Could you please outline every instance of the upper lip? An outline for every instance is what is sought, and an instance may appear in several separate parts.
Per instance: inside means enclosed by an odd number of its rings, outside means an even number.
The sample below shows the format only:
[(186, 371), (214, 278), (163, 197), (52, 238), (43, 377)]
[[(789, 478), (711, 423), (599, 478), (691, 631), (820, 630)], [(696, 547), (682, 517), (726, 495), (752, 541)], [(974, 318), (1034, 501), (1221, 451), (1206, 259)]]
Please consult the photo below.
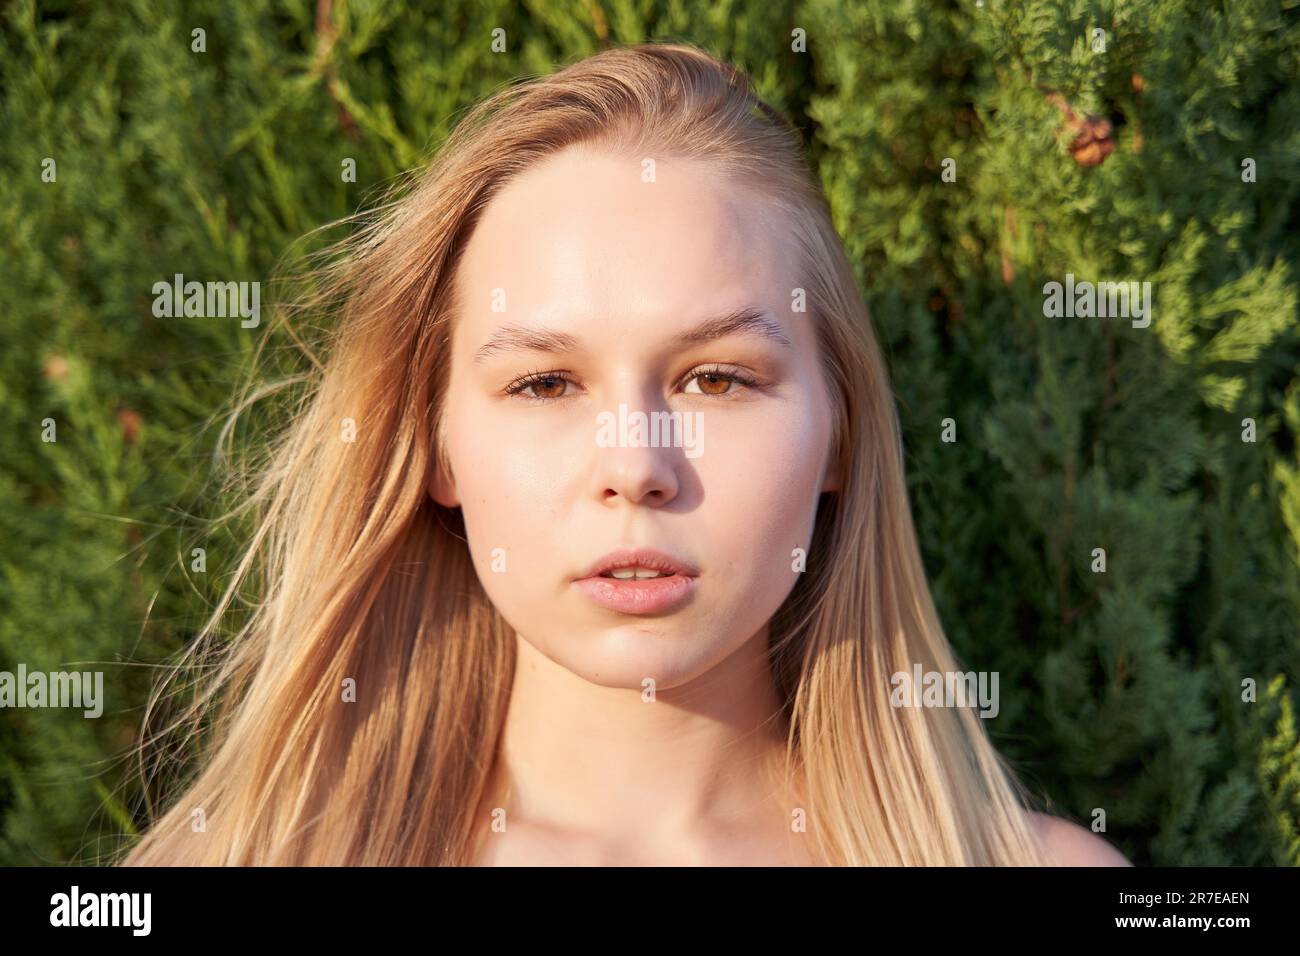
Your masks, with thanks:
[(694, 566), (687, 562), (655, 549), (647, 548), (620, 549), (607, 554), (593, 563), (578, 575), (578, 579), (594, 577), (615, 569), (638, 567), (667, 574), (672, 573), (687, 576), (696, 576), (699, 572)]

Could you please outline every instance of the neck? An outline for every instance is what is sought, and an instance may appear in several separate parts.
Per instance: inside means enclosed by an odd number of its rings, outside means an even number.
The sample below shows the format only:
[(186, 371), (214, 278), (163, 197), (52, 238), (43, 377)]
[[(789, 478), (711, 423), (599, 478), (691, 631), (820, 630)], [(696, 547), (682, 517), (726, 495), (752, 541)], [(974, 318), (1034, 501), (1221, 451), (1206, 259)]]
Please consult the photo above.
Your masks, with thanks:
[(509, 819), (560, 832), (580, 832), (593, 839), (626, 845), (630, 842), (682, 841), (702, 832), (759, 825), (788, 828), (788, 799), (784, 794), (785, 726), (770, 669), (766, 626), (733, 654), (700, 676), (670, 688), (655, 688), (653, 702), (641, 687), (608, 687), (594, 684), (555, 663), (518, 635), (515, 675), (492, 786)]

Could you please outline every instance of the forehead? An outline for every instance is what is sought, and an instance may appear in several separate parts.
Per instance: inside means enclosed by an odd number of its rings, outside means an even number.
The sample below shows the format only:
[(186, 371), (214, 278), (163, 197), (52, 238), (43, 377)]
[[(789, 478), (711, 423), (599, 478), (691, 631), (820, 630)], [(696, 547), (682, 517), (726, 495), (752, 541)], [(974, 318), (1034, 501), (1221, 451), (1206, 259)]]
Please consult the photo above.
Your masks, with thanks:
[[(655, 156), (651, 181), (642, 158), (572, 146), (540, 162), (507, 184), (488, 204), (463, 255), (456, 277), (464, 321), (482, 330), (506, 320), (581, 318), (649, 317), (675, 325), (743, 302), (770, 307), (777, 316), (789, 314), (791, 289), (797, 284), (787, 225), (779, 211), (754, 190), (699, 160)], [(504, 299), (504, 314), (491, 303)]]

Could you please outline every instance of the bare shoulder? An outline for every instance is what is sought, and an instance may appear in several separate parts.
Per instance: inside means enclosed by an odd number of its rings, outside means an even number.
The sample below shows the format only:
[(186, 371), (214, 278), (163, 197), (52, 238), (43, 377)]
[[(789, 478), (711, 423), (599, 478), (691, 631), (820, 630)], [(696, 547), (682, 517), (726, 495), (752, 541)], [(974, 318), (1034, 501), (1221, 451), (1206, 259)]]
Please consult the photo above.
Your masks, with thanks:
[(1043, 813), (1030, 812), (1031, 822), (1047, 857), (1049, 865), (1074, 867), (1081, 866), (1132, 866), (1131, 862), (1102, 837), (1075, 823)]

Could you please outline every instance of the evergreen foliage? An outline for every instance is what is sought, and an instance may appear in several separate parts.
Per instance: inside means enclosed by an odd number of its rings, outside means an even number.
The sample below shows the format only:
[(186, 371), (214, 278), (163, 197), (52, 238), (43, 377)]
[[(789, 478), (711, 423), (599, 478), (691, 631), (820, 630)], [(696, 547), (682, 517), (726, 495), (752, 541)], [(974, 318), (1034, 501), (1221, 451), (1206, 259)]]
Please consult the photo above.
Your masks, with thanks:
[[(1053, 811), (1088, 824), (1104, 809), (1107, 837), (1137, 864), (1300, 864), (1300, 747), (1295, 722), (1300, 655), (1300, 200), (1300, 9), (1284, 0), (962, 0), (816, 0), (685, 4), (675, 0), (441, 0), (434, 4), (217, 2), (16, 3), (0, 11), (0, 671), (103, 668), (109, 704), (99, 720), (72, 711), (7, 709), (0, 717), (0, 864), (93, 860), (144, 818), (130, 753), (158, 663), (184, 646), (223, 587), (246, 527), (208, 536), (202, 522), (230, 504), (211, 492), (218, 425), (269, 322), (155, 317), (152, 284), (173, 278), (266, 282), (286, 252), (319, 249), (323, 235), (296, 240), (374, 200), (380, 187), (426, 158), (471, 104), (513, 78), (547, 71), (612, 43), (689, 41), (737, 64), (804, 133), (890, 360), (904, 433), (913, 506), (942, 620), (966, 667), (1000, 672), (1002, 704), (993, 739)], [(1151, 282), (1151, 322), (1045, 315), (1045, 285), (1074, 279)], [(194, 547), (206, 549), (206, 571), (192, 571)], [(56, 422), (57, 442), (42, 441), (44, 419)], [(492, 52), (493, 30), (504, 29), (506, 51)]]

